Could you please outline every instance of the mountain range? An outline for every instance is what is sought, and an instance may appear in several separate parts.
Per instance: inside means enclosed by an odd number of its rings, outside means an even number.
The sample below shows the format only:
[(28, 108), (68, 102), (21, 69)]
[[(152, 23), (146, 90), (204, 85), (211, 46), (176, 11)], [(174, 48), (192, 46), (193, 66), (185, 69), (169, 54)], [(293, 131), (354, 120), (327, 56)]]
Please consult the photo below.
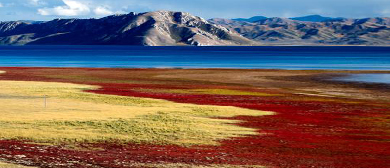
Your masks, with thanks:
[(0, 44), (17, 45), (137, 45), (156, 46), (189, 45), (203, 46), (218, 45), (258, 45), (258, 42), (253, 41), (241, 36), (241, 35), (222, 26), (213, 24), (201, 18), (182, 12), (161, 11), (151, 12), (138, 14), (132, 13), (121, 15), (114, 15), (98, 19), (57, 19), (46, 22), (34, 22), (28, 21), (4, 22), (0, 23)]
[[(315, 22), (322, 22), (332, 20), (343, 19), (345, 19), (340, 17), (338, 18), (326, 17), (319, 15), (307, 15), (309, 16), (297, 17), (290, 18), (288, 19), (300, 21)], [(253, 16), (255, 17), (247, 18), (241, 18), (231, 19), (235, 21), (240, 21), (251, 22), (253, 23), (262, 20), (266, 19), (269, 17), (261, 16)]]
[(241, 18), (237, 19), (221, 19), (217, 18), (208, 20), (183, 12), (161, 11), (142, 13), (132, 13), (120, 15), (114, 15), (98, 19), (57, 19), (45, 22), (31, 21), (22, 21), (0, 22), (0, 45), (129, 45), (162, 46), (190, 45), (195, 46), (228, 46), (233, 45), (237, 46), (270, 45), (390, 45), (390, 18), (377, 18), (355, 19), (325, 17), (317, 15), (293, 18), (285, 18), (256, 16), (248, 19)]
[(269, 45), (390, 45), (390, 18), (376, 18), (356, 19), (334, 18), (321, 21), (303, 21), (284, 18), (273, 17), (260, 20), (254, 22), (240, 21), (229, 19), (211, 19), (209, 22), (223, 26), (242, 35), (243, 37)]
[(239, 18), (233, 19), (231, 20), (237, 21), (252, 22), (252, 23), (258, 21), (263, 20), (268, 18), (264, 16), (253, 16), (255, 17), (247, 18)]

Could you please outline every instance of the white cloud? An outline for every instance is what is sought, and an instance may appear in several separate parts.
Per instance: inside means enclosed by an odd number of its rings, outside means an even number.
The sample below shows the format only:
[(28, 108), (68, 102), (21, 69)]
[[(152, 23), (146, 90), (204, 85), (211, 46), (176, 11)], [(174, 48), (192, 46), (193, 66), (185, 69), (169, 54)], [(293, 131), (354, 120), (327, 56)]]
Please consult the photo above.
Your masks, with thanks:
[(390, 9), (386, 9), (382, 11), (381, 14), (385, 16), (389, 16), (390, 14)]
[(125, 14), (130, 13), (123, 10), (119, 10), (114, 13), (116, 14)]
[(73, 16), (86, 15), (90, 13), (90, 8), (86, 5), (83, 3), (73, 0), (61, 0), (64, 2), (65, 6), (59, 6), (52, 8), (44, 8), (38, 9), (38, 14), (46, 16), (48, 15), (65, 16)]
[(95, 14), (101, 16), (107, 15), (111, 15), (115, 13), (113, 12), (106, 7), (100, 6), (99, 6), (95, 8), (94, 11)]
[(29, 5), (35, 6), (39, 6), (44, 5), (47, 3), (41, 0), (29, 0)]
[(0, 7), (3, 7), (3, 5), (4, 4), (0, 3)]

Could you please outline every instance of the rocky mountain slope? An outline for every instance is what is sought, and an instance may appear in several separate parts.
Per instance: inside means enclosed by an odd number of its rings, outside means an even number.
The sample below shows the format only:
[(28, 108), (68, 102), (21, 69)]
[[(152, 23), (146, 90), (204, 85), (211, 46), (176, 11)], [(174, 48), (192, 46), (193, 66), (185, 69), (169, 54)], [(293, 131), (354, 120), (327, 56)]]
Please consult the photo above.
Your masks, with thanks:
[(211, 19), (207, 21), (203, 19), (184, 12), (160, 11), (154, 12), (142, 13), (139, 14), (131, 13), (123, 15), (115, 15), (106, 17), (99, 19), (57, 19), (45, 22), (26, 21), (4, 22), (0, 22), (0, 45), (131, 45), (164, 46), (189, 45), (198, 46), (233, 45), (347, 45), (390, 45), (390, 18), (344, 19), (346, 18), (332, 18), (315, 15), (304, 17), (288, 19), (286, 18), (268, 18), (260, 16), (247, 19)]
[(320, 22), (315, 22), (301, 21), (283, 18), (269, 18), (253, 22), (240, 21), (227, 19), (214, 19), (208, 20), (212, 23), (221, 25), (231, 30), (239, 33), (249, 39), (255, 40), (264, 44), (273, 45), (390, 45), (390, 18), (378, 18), (356, 19), (346, 19), (340, 18), (327, 20)]
[(201, 18), (182, 12), (160, 11), (144, 13), (139, 14), (131, 13), (124, 15), (114, 15), (99, 19), (58, 19), (46, 22), (26, 22), (22, 21), (10, 22), (0, 22), (0, 44), (5, 45), (106, 45), (137, 45), (156, 46), (179, 45), (193, 45), (197, 46), (212, 45), (258, 45), (258, 43), (243, 37), (237, 33), (221, 26), (213, 24)]

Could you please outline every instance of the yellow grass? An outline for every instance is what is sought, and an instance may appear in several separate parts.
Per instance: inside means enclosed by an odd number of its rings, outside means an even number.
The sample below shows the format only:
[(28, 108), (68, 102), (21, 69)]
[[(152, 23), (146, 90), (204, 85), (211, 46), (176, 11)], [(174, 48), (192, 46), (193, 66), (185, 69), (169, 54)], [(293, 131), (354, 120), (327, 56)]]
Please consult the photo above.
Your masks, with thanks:
[(2, 162), (0, 160), (0, 168), (34, 168), (32, 167), (25, 166), (13, 164)]
[[(238, 115), (250, 115), (257, 116), (274, 114), (270, 112), (258, 111), (234, 107), (206, 106), (177, 103), (163, 100), (107, 95), (102, 95), (84, 92), (86, 90), (99, 89), (95, 86), (62, 83), (44, 82), (0, 81), (0, 139), (16, 139), (29, 140), (39, 143), (47, 143), (56, 144), (60, 143), (71, 144), (82, 142), (91, 143), (113, 141), (123, 143), (145, 143), (172, 144), (185, 146), (192, 145), (218, 145), (218, 140), (241, 136), (257, 134), (257, 130), (237, 126), (232, 124), (240, 121), (215, 119), (211, 117), (230, 117)], [(44, 95), (47, 95), (47, 107), (44, 106)]]

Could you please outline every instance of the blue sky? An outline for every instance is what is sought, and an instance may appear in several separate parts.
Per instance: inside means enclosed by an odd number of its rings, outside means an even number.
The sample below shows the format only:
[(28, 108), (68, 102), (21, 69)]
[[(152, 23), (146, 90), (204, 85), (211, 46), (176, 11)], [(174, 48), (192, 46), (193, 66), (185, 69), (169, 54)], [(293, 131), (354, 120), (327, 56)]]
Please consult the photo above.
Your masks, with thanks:
[(0, 0), (0, 21), (19, 20), (50, 20), (56, 18), (97, 18), (117, 13), (140, 12), (159, 10), (185, 11), (203, 17), (207, 19), (216, 17), (221, 18), (226, 18), (249, 17), (257, 15), (261, 15), (271, 17), (292, 17), (313, 14), (317, 14), (336, 17), (346, 17), (357, 18), (390, 16), (390, 0)]

